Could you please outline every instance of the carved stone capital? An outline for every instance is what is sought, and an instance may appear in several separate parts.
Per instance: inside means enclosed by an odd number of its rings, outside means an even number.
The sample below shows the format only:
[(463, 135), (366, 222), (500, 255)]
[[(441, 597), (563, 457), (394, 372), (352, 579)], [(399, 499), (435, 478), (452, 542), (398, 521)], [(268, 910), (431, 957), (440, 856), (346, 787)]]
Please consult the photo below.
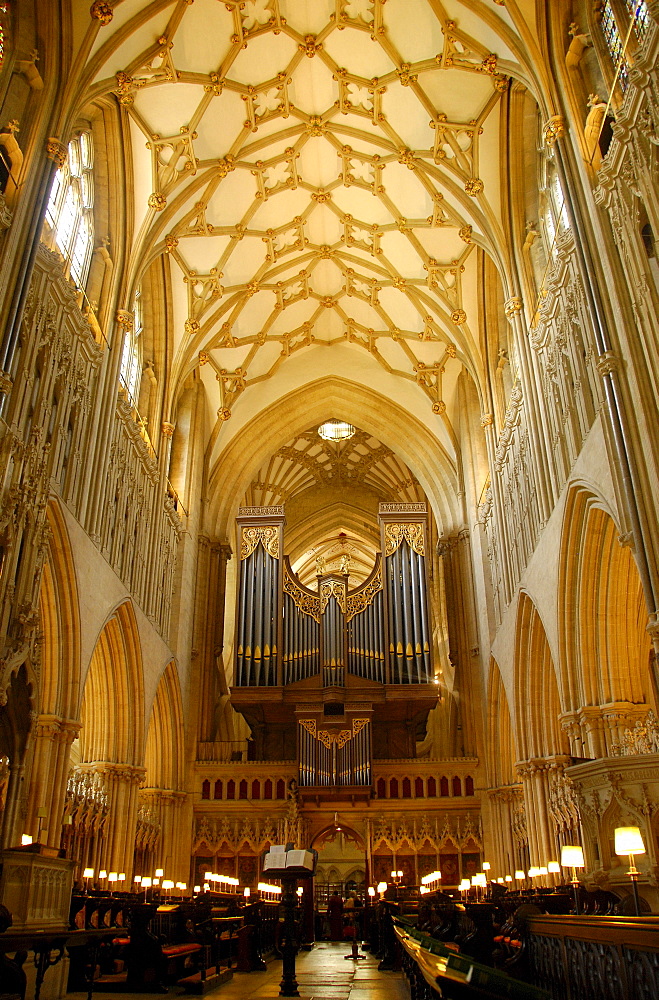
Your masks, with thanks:
[(549, 770), (550, 762), (543, 758), (532, 758), (528, 760), (516, 762), (515, 767), (516, 771), (522, 779), (528, 778), (532, 778), (545, 773)]
[(493, 425), (493, 413), (485, 413), (481, 415), (481, 427), (485, 428)]
[(555, 115), (550, 117), (543, 127), (543, 137), (546, 145), (553, 146), (559, 138), (563, 137), (565, 133), (565, 121), (562, 115)]
[(169, 422), (163, 421), (161, 427), (162, 433), (165, 438), (172, 438), (175, 427), (175, 425)]
[(611, 374), (619, 369), (621, 365), (621, 360), (613, 351), (608, 351), (598, 356), (596, 363), (596, 367), (599, 374), (604, 377)]
[(646, 626), (646, 630), (653, 642), (659, 642), (659, 621), (655, 620), (651, 620)]
[(68, 152), (66, 145), (61, 142), (57, 137), (50, 137), (47, 141), (47, 157), (57, 163), (58, 168), (62, 168), (65, 164), (67, 160)]
[(518, 296), (512, 296), (505, 302), (504, 307), (505, 313), (508, 318), (511, 319), (522, 310), (522, 299)]
[(133, 328), (134, 318), (132, 311), (119, 309), (115, 315), (116, 323), (124, 330), (130, 330)]
[(10, 376), (4, 371), (0, 371), (0, 393), (6, 394), (10, 392), (13, 386), (13, 382)]

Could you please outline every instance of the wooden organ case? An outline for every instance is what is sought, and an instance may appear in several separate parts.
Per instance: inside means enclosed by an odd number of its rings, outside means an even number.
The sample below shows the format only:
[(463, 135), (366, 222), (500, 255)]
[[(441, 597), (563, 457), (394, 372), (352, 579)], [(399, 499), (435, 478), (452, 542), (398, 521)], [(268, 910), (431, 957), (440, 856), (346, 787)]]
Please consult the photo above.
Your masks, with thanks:
[(284, 507), (241, 508), (237, 521), (240, 555), (237, 602), (234, 683), (231, 693), (232, 705), (244, 715), (252, 730), (252, 758), (259, 760), (285, 760), (297, 756), (299, 792), (304, 799), (350, 799), (371, 797), (373, 759), (414, 758), (416, 741), (423, 738), (428, 713), (436, 704), (427, 585), (427, 505), (419, 504), (379, 504), (381, 549), (369, 578), (351, 591), (347, 571), (327, 572), (319, 566), (316, 591), (301, 584), (283, 551)]

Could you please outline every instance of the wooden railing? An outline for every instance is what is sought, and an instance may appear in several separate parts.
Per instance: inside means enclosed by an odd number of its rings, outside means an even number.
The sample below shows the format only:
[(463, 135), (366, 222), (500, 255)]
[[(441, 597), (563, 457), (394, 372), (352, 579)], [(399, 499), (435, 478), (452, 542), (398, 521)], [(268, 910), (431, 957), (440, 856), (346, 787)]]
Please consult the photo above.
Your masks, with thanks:
[(659, 997), (659, 917), (551, 916), (533, 916), (528, 923), (529, 962), (536, 983), (546, 989), (558, 1000), (638, 1000), (642, 998)]

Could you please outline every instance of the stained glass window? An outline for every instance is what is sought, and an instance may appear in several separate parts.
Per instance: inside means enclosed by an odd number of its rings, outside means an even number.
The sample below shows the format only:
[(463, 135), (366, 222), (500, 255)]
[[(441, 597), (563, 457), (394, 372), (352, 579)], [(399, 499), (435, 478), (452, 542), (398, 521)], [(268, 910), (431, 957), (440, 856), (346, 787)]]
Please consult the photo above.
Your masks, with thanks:
[(633, 20), (634, 31), (639, 39), (643, 39), (647, 33), (649, 17), (646, 0), (625, 0), (626, 6), (629, 13)]
[(6, 38), (6, 24), (5, 15), (7, 15), (9, 8), (9, 2), (0, 2), (0, 70), (4, 63), (5, 48), (7, 39)]
[(620, 86), (623, 91), (627, 88), (629, 67), (623, 55), (624, 45), (613, 10), (611, 0), (604, 0), (600, 9), (600, 25), (608, 48), (615, 67), (619, 72), (619, 80)]
[(94, 236), (93, 213), (93, 151), (91, 133), (84, 132), (69, 143), (66, 163), (56, 172), (46, 213), (46, 220), (52, 231), (55, 244), (69, 265), (71, 277), (78, 288), (84, 289), (90, 267)]

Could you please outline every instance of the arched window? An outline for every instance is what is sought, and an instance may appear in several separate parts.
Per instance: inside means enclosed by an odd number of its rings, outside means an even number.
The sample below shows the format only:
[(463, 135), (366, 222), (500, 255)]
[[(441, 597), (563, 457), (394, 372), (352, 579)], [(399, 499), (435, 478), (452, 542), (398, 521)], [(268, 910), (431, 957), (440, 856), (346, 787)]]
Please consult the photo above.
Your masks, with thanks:
[(141, 354), (143, 323), (143, 310), (141, 294), (139, 287), (135, 294), (133, 306), (133, 328), (126, 331), (123, 348), (120, 375), (120, 380), (129, 401), (135, 408), (137, 405), (140, 383), (140, 378), (142, 366), (141, 361)]
[(437, 793), (436, 784), (436, 779), (433, 777), (429, 777), (427, 781), (427, 793), (428, 797), (436, 797)]
[(544, 162), (544, 180), (542, 196), (543, 217), (545, 234), (548, 252), (551, 258), (555, 255), (557, 240), (569, 226), (569, 218), (566, 206), (565, 197), (558, 172), (552, 154), (547, 153)]
[(650, 273), (655, 288), (659, 293), (659, 263), (657, 257), (657, 247), (652, 228), (649, 222), (645, 222), (641, 227), (641, 237), (648, 262)]
[(631, 57), (637, 43), (643, 40), (647, 33), (649, 16), (646, 0), (602, 0), (598, 5), (597, 15), (604, 40), (613, 64), (614, 70), (618, 72), (618, 81), (623, 92), (627, 89)]
[(599, 11), (601, 30), (615, 68), (620, 62), (620, 84), (623, 91), (627, 84), (627, 67), (626, 62), (622, 57), (624, 44), (612, 4), (609, 0), (604, 0)]
[(386, 784), (384, 778), (378, 778), (376, 787), (377, 791), (377, 798), (386, 798)]
[(215, 783), (214, 790), (214, 800), (221, 800), (223, 796), (223, 784), (221, 779), (217, 779)]
[(211, 785), (209, 780), (205, 779), (202, 783), (202, 790), (201, 797), (205, 800), (210, 799), (210, 795)]
[(84, 131), (69, 143), (67, 161), (55, 174), (46, 214), (46, 221), (51, 231), (54, 244), (66, 260), (71, 278), (79, 289), (84, 289), (90, 267), (94, 236), (93, 209), (93, 150), (91, 132)]
[(5, 20), (9, 6), (9, 2), (0, 3), (0, 70), (4, 62), (5, 49), (6, 43), (6, 35)]
[(424, 797), (424, 783), (422, 777), (418, 776), (415, 780), (415, 797), (420, 798)]
[(252, 781), (251, 799), (255, 800), (259, 800), (260, 798), (261, 787), (259, 779), (256, 779)]

